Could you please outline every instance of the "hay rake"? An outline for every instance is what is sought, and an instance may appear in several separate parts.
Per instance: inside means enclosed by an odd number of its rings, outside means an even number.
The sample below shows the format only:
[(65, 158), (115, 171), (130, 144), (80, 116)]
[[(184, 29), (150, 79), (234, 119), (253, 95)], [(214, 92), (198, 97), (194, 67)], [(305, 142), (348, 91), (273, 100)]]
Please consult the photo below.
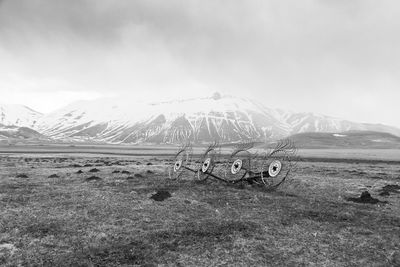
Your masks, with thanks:
[(251, 184), (257, 184), (270, 189), (276, 188), (285, 181), (295, 166), (297, 159), (297, 149), (291, 140), (286, 139), (278, 141), (273, 148), (267, 151), (257, 152), (252, 152), (255, 142), (245, 142), (235, 145), (232, 152), (227, 154), (222, 152), (222, 148), (227, 146), (222, 146), (216, 142), (212, 143), (205, 149), (204, 153), (198, 156), (194, 156), (192, 144), (188, 143), (181, 146), (175, 155), (173, 160), (173, 164), (169, 169), (169, 176), (172, 180), (181, 178), (183, 173), (191, 173), (199, 180), (205, 180), (211, 177), (217, 180), (228, 183), (233, 184), (244, 182)]

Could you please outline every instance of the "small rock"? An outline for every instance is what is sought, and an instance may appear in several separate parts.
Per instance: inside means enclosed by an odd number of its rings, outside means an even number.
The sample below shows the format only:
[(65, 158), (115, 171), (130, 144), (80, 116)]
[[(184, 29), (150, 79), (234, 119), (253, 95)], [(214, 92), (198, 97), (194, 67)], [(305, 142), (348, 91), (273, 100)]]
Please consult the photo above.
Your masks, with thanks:
[(19, 174), (15, 177), (20, 178), (27, 178), (29, 177), (25, 174)]
[(89, 172), (99, 172), (100, 170), (96, 168), (92, 168), (94, 169), (89, 170)]
[(120, 173), (125, 174), (130, 174), (130, 172), (126, 170), (124, 170)]
[(83, 172), (84, 171), (80, 170), (75, 173), (79, 174), (82, 174)]
[(56, 178), (60, 177), (56, 174), (53, 174), (48, 177), (49, 178)]

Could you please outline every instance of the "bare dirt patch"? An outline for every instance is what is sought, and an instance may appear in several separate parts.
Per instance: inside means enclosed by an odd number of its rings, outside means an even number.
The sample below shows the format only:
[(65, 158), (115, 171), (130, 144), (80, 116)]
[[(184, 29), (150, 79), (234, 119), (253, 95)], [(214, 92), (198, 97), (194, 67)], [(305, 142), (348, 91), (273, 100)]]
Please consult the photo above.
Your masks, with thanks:
[(168, 191), (164, 190), (160, 190), (158, 191), (150, 197), (152, 199), (156, 201), (163, 201), (171, 197), (171, 195)]

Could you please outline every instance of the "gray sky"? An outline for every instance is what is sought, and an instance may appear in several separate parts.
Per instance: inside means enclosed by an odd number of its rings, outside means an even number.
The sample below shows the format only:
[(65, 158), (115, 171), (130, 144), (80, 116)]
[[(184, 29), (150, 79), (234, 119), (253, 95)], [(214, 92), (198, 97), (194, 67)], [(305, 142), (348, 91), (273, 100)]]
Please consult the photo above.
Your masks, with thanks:
[(42, 112), (47, 112), (77, 100), (108, 96), (131, 95), (132, 99), (155, 100), (207, 96), (217, 92), (254, 98), (268, 106), (303, 111), (311, 111), (363, 122), (376, 122), (400, 126), (400, 1), (352, 0), (235, 1), (167, 0), (152, 1), (50, 0), (0, 0), (0, 102), (25, 104)]

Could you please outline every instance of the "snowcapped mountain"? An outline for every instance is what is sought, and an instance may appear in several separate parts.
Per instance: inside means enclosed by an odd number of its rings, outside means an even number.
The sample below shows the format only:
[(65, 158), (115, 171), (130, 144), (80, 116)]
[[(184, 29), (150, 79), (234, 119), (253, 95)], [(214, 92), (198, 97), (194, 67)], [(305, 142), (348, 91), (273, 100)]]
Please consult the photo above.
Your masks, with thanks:
[(393, 127), (381, 125), (357, 123), (311, 113), (298, 113), (272, 109), (252, 100), (230, 96), (221, 96), (217, 93), (210, 97), (155, 103), (137, 103), (128, 100), (114, 99), (106, 99), (90, 101), (80, 101), (41, 117), (35, 125), (34, 129), (47, 136), (59, 139), (74, 141), (95, 141), (115, 143), (136, 143), (145, 142), (168, 143), (178, 142), (183, 139), (188, 138), (197, 142), (206, 142), (217, 140), (223, 142), (236, 141), (246, 139), (257, 139), (262, 140), (280, 138), (302, 132), (340, 132), (352, 130), (364, 130), (388, 132), (400, 137), (400, 129)]
[(153, 142), (177, 142), (185, 138), (189, 138), (198, 141), (211, 141), (217, 139), (225, 141), (229, 141), (253, 138), (276, 137), (284, 135), (288, 130), (285, 125), (272, 116), (267, 108), (247, 99), (227, 97), (222, 98), (215, 96), (210, 98), (194, 99), (149, 104), (114, 101), (107, 100), (85, 101), (75, 103), (53, 113), (44, 116), (39, 122), (37, 128), (42, 133), (57, 138), (63, 138), (67, 137), (71, 140), (93, 140), (120, 143)]
[(290, 125), (291, 130), (289, 134), (293, 135), (294, 134), (309, 132), (336, 133), (347, 131), (367, 131), (384, 132), (392, 134), (400, 137), (400, 129), (395, 127), (380, 124), (360, 123), (327, 116), (319, 114), (311, 113), (304, 113), (288, 112), (277, 110), (280, 115), (280, 120), (289, 125)]
[(11, 126), (28, 127), (33, 128), (36, 124), (39, 119), (42, 115), (42, 114), (27, 107), (22, 105), (10, 105), (0, 104), (0, 124), (7, 126)]

